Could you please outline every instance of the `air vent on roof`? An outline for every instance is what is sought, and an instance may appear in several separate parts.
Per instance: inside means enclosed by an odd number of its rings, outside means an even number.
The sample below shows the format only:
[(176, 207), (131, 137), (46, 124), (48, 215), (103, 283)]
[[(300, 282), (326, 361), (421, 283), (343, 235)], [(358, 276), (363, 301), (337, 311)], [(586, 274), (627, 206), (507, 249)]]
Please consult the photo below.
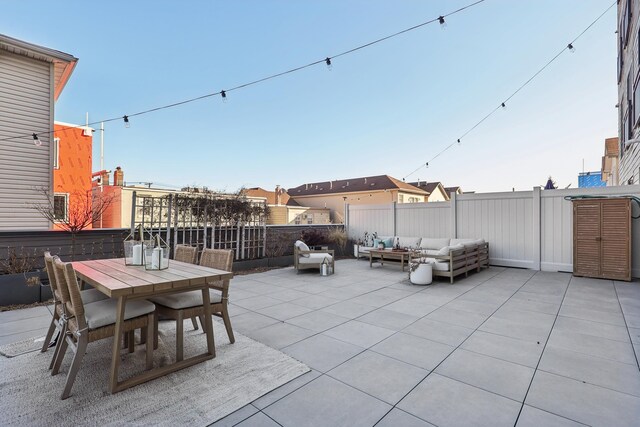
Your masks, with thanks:
[(346, 184), (347, 188), (349, 185), (349, 181), (347, 181)]
[(374, 182), (369, 185), (373, 186), (375, 185), (375, 182)]
[(367, 179), (365, 176), (364, 181), (365, 185), (367, 183)]

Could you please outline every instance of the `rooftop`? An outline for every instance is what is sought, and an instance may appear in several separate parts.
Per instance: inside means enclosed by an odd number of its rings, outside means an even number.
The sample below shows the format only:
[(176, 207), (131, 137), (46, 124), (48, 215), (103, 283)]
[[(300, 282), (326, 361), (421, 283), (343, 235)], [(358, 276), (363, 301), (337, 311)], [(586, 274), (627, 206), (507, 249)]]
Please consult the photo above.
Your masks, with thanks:
[(401, 191), (415, 194), (428, 195), (428, 192), (401, 181), (388, 175), (380, 175), (376, 176), (372, 176), (330, 181), (305, 184), (287, 190), (291, 197), (302, 196), (330, 194), (357, 192), (365, 192), (391, 190), (403, 190)]

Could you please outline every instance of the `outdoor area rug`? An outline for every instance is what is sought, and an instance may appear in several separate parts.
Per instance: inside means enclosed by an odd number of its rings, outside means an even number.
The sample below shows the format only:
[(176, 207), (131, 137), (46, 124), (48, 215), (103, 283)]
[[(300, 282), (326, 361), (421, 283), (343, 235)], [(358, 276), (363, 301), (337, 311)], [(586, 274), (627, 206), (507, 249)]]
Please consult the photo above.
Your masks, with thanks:
[[(236, 342), (230, 345), (222, 324), (215, 320), (216, 358), (112, 395), (107, 390), (113, 339), (106, 339), (89, 344), (87, 352), (69, 398), (64, 401), (60, 399), (73, 353), (68, 351), (59, 374), (51, 377), (48, 367), (53, 351), (29, 352), (10, 358), (0, 356), (0, 412), (2, 425), (174, 425), (208, 425), (242, 407), (270, 391), (309, 371), (307, 366), (278, 351), (235, 332)], [(175, 358), (175, 322), (162, 322), (160, 326), (159, 347), (154, 353), (154, 367), (162, 366)], [(120, 380), (144, 369), (144, 345), (138, 345), (134, 354), (121, 353)], [(203, 352), (206, 347), (205, 335), (200, 330), (192, 332), (190, 322), (185, 322), (185, 358)], [(26, 339), (27, 343), (16, 343), (16, 350), (22, 350), (34, 341)], [(9, 349), (10, 354), (20, 353)]]

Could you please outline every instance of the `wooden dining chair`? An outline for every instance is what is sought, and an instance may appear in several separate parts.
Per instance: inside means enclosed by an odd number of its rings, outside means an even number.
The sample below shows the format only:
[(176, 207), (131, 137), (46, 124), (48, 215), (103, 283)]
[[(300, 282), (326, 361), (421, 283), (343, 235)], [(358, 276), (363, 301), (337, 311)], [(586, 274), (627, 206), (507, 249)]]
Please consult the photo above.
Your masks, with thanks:
[[(45, 267), (52, 292), (54, 303), (54, 308), (52, 314), (52, 319), (40, 352), (46, 352), (51, 345), (54, 333), (58, 330), (58, 339), (56, 342), (57, 346), (62, 340), (60, 334), (62, 330), (62, 323), (66, 321), (65, 306), (61, 303), (62, 299), (54, 271), (54, 258), (48, 250), (44, 254)], [(83, 301), (86, 303), (107, 299), (108, 297), (95, 289), (89, 289), (81, 291)], [(53, 366), (54, 359), (52, 359), (49, 369)]]
[[(183, 361), (183, 341), (184, 329), (183, 322), (185, 318), (192, 318), (200, 317), (203, 325), (204, 310), (201, 290), (197, 290), (158, 296), (150, 299), (156, 304), (157, 314), (155, 320), (157, 322), (159, 315), (172, 319), (176, 321), (176, 361)], [(229, 280), (208, 283), (212, 314), (222, 318), (231, 344), (235, 342), (227, 307), (229, 287)], [(233, 251), (225, 250), (203, 249), (200, 260), (200, 265), (226, 271), (232, 271)], [(156, 335), (154, 339), (154, 344), (157, 348), (157, 324), (156, 325)]]
[[(82, 295), (77, 284), (77, 276), (71, 263), (65, 263), (56, 258), (54, 262), (54, 271), (68, 318), (65, 333), (53, 367), (52, 375), (57, 374), (65, 355), (67, 348), (71, 347), (74, 354), (61, 399), (66, 399), (69, 395), (89, 343), (106, 338), (114, 337), (117, 308), (117, 300), (109, 299), (83, 304)], [(146, 369), (151, 369), (153, 364), (152, 356), (153, 348), (153, 320), (155, 308), (154, 304), (145, 300), (127, 301), (124, 318), (123, 330), (125, 334), (138, 328), (147, 328), (146, 347)]]

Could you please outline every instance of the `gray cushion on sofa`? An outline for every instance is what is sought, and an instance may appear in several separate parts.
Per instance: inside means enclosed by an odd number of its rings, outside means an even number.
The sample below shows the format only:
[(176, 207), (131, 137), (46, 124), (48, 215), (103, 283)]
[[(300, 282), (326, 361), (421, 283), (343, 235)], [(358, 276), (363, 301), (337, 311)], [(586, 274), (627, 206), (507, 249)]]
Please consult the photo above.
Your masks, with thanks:
[[(90, 330), (115, 323), (116, 319), (117, 299), (107, 299), (85, 304), (85, 317)], [(155, 305), (149, 301), (143, 300), (126, 301), (124, 320), (130, 319), (151, 313), (155, 311)]]

